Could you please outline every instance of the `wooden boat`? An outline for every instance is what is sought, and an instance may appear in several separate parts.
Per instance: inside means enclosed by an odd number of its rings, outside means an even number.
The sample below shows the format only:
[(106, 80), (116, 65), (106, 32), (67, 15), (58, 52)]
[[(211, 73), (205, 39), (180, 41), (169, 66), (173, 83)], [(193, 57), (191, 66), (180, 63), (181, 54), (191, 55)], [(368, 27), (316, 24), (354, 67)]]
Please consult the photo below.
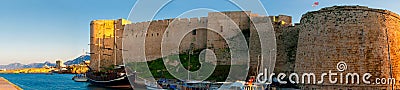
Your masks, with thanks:
[(91, 84), (96, 86), (109, 87), (115, 87), (126, 88), (130, 88), (131, 86), (128, 77), (134, 77), (134, 75), (127, 75), (124, 69), (124, 67), (125, 66), (121, 65), (116, 68), (117, 69), (112, 70), (109, 72), (102, 72), (90, 71), (87, 73), (88, 81)]

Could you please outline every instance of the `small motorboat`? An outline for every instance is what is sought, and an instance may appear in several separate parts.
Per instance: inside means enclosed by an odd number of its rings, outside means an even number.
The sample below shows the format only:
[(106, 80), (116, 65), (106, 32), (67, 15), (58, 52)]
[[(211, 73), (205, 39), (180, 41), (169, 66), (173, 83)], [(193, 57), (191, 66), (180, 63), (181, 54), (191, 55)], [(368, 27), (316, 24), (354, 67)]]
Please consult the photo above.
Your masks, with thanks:
[(74, 80), (76, 82), (87, 82), (88, 80), (88, 79), (85, 74), (75, 74), (77, 75), (73, 77), (72, 80)]
[(167, 89), (163, 89), (162, 86), (160, 86), (157, 82), (153, 82), (147, 81), (145, 79), (145, 83), (147, 90), (169, 90)]
[(210, 90), (211, 82), (207, 81), (185, 81), (187, 82), (182, 82), (184, 83), (180, 86), (178, 86), (182, 89), (180, 90)]

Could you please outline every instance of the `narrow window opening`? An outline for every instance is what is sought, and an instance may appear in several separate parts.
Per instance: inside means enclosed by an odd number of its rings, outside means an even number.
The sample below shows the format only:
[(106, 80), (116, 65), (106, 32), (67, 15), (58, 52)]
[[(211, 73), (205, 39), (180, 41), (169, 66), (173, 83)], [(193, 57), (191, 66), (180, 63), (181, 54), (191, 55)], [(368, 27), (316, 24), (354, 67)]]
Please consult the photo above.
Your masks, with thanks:
[(220, 27), (221, 31), (222, 33), (223, 31), (223, 26)]
[(193, 30), (192, 33), (192, 35), (196, 35), (197, 34), (196, 30)]

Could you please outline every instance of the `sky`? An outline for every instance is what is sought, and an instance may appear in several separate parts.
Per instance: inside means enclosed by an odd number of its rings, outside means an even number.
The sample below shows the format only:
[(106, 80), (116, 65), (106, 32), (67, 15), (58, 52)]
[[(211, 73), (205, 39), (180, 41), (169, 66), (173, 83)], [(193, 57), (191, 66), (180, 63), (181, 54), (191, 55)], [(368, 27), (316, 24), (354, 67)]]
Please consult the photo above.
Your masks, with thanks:
[[(133, 15), (141, 15), (141, 13), (147, 12), (148, 7), (135, 11), (131, 12), (132, 8), (138, 0), (0, 0), (0, 30), (2, 35), (0, 35), (0, 65), (3, 65), (13, 63), (21, 63), (25, 64), (43, 62), (47, 61), (54, 62), (57, 60), (61, 60), (65, 61), (73, 59), (83, 54), (83, 50), (89, 50), (90, 21), (100, 19), (109, 19), (128, 18), (135, 22), (147, 21), (138, 16)], [(269, 15), (277, 15), (281, 14), (288, 15), (293, 17), (293, 22), (299, 22), (301, 15), (307, 12), (319, 10), (320, 8), (337, 5), (358, 5), (367, 6), (373, 8), (386, 9), (400, 14), (400, 1), (396, 0), (311, 0), (260, 0), (265, 9)], [(159, 12), (155, 17), (155, 19), (164, 19), (176, 17), (181, 14), (187, 11), (200, 8), (206, 8), (218, 11), (231, 11), (242, 10), (227, 0), (172, 0), (163, 8)], [(207, 16), (206, 12), (187, 15), (183, 17), (194, 17)], [(316, 7), (312, 7), (312, 3), (318, 1), (320, 5)], [(257, 13), (259, 11), (253, 11), (253, 13)], [(159, 2), (150, 2), (154, 4)], [(143, 5), (147, 7), (152, 5)]]

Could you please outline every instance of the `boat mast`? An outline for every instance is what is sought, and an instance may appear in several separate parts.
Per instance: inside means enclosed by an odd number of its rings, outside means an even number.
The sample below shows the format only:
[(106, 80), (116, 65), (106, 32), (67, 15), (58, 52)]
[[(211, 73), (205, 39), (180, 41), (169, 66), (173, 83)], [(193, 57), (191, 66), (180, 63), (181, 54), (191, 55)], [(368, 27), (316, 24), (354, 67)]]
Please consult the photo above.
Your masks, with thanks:
[(117, 35), (116, 34), (116, 30), (120, 30), (115, 26), (117, 26), (114, 20), (114, 31), (113, 29), (114, 33), (113, 32), (114, 36), (114, 41), (113, 46), (114, 50), (113, 48), (114, 58), (114, 65), (116, 66), (117, 65), (116, 61), (117, 57), (116, 50), (117, 49), (116, 42)]
[(188, 63), (188, 81), (190, 81), (190, 68), (191, 66), (190, 65), (191, 61), (190, 63), (191, 58), (190, 57), (193, 53), (193, 43), (191, 43), (189, 47), (189, 51), (188, 54), (189, 52), (188, 60), (189, 58)]
[(188, 60), (189, 58), (188, 63), (188, 81), (190, 81), (190, 49), (192, 48), (189, 48), (189, 52), (187, 53), (189, 53)]

